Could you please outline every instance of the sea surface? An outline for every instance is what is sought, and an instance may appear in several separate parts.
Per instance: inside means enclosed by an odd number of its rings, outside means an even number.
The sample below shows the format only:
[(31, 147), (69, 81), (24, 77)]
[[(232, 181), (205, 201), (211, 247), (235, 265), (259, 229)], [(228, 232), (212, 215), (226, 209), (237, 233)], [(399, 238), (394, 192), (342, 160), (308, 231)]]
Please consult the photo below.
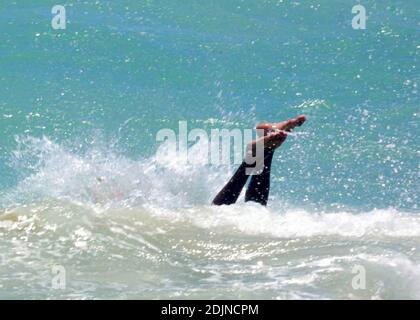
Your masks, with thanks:
[[(420, 96), (420, 2), (415, 0), (333, 0), (304, 1), (174, 0), (64, 0), (2, 0), (0, 4), (0, 299), (420, 299), (420, 140), (419, 136)], [(269, 205), (265, 207), (239, 200), (236, 206), (211, 207), (211, 200), (236, 168), (235, 164), (214, 165), (199, 161), (182, 163), (169, 144), (156, 141), (157, 131), (167, 128), (178, 132), (179, 121), (187, 121), (189, 129), (251, 129), (260, 121), (279, 121), (304, 113), (309, 119), (276, 153), (273, 163)], [(352, 29), (353, 6), (362, 3), (367, 13), (366, 30)], [(52, 29), (52, 6), (60, 4), (66, 8), (66, 29)]]

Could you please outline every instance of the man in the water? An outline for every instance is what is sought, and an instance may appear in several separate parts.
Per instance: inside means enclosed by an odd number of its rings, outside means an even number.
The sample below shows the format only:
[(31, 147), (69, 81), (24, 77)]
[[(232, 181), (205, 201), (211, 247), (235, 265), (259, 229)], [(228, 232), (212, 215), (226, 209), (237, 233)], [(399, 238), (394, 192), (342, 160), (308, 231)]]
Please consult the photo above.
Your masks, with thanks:
[[(245, 201), (253, 201), (261, 204), (265, 206), (268, 200), (270, 185), (270, 175), (272, 159), (276, 149), (281, 146), (288, 136), (288, 132), (292, 131), (295, 127), (300, 126), (307, 120), (303, 114), (297, 117), (286, 121), (275, 123), (262, 123), (257, 125), (256, 129), (263, 129), (263, 135), (249, 144), (247, 150), (247, 156), (255, 155), (256, 145), (263, 142), (264, 150), (263, 169), (261, 173), (252, 176), (245, 195)], [(246, 172), (247, 168), (255, 167), (255, 164), (251, 165), (245, 159), (232, 177), (213, 200), (213, 205), (229, 205), (236, 202), (243, 188), (247, 181), (249, 176)]]

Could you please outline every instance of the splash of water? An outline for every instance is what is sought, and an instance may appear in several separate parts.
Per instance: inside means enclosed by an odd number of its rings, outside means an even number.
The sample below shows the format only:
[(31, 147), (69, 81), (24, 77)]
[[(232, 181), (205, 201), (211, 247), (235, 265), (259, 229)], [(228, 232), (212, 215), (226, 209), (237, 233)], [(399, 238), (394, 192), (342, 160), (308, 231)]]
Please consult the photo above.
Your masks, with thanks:
[[(46, 138), (21, 140), (15, 154), (15, 168), (30, 168), (21, 182), (1, 200), (15, 205), (0, 212), (0, 264), (8, 276), (1, 278), (0, 297), (75, 298), (358, 298), (418, 298), (420, 294), (420, 257), (417, 249), (420, 237), (420, 219), (418, 215), (390, 209), (356, 213), (344, 210), (327, 213), (313, 212), (278, 201), (266, 208), (250, 203), (218, 207), (208, 206), (211, 197), (230, 175), (231, 168), (213, 168), (199, 161), (179, 167), (176, 154), (167, 154), (172, 148), (162, 145), (153, 157), (134, 160), (96, 147), (79, 154)], [(65, 294), (50, 288), (51, 266), (62, 265), (70, 276)], [(367, 291), (355, 291), (351, 286), (352, 268), (361, 264), (369, 275)]]

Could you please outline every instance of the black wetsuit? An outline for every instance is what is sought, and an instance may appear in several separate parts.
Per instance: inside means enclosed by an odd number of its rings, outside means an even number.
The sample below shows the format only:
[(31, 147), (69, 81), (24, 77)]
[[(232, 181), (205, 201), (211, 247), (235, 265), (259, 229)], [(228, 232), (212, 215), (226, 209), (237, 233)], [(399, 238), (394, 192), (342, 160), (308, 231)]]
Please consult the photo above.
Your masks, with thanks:
[[(270, 176), (272, 159), (274, 154), (274, 150), (265, 150), (264, 163), (263, 171), (259, 174), (252, 176), (245, 195), (245, 201), (253, 201), (265, 206), (267, 204), (270, 187)], [(246, 169), (254, 166), (252, 166), (243, 161), (243, 162), (229, 181), (213, 200), (213, 205), (227, 205), (234, 204), (237, 200), (248, 179), (249, 175), (246, 174)]]

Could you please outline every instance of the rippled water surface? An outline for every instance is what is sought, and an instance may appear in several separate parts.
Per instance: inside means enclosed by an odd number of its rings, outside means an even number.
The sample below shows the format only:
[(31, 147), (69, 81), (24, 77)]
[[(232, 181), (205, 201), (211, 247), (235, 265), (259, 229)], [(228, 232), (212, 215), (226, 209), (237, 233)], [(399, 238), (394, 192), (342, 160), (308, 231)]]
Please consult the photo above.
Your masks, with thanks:
[[(0, 298), (139, 299), (148, 298), (349, 299), (420, 299), (419, 132), (419, 1), (363, 1), (368, 17), (366, 31), (351, 28), (352, 1), (148, 1), (66, 0), (67, 29), (52, 30), (51, 26), (53, 0), (15, 1), (3, 0), (0, 5), (0, 206)], [(156, 143), (156, 133), (163, 128), (178, 130), (179, 121), (187, 121), (189, 129), (252, 129), (259, 120), (282, 120), (304, 112), (309, 121), (277, 151), (273, 161), (271, 198), (266, 208), (239, 200), (237, 206), (210, 207), (211, 200), (235, 169), (235, 165), (205, 165), (202, 153), (195, 153), (194, 163), (181, 166), (169, 143)], [(353, 284), (362, 267), (366, 277), (366, 288), (358, 291)], [(57, 270), (65, 272), (65, 289), (56, 289)]]

